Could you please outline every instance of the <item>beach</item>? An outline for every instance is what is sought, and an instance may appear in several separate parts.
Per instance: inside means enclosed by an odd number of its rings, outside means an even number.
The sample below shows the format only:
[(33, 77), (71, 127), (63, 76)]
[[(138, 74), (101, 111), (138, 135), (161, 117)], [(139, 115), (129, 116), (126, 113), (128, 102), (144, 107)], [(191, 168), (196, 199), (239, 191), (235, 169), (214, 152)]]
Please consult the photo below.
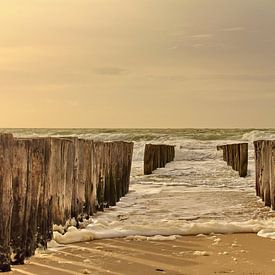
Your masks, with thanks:
[[(26, 265), (13, 267), (13, 273), (20, 274), (180, 274), (274, 274), (275, 266), (274, 244), (275, 232), (275, 212), (270, 210), (255, 193), (255, 167), (253, 141), (261, 138), (275, 139), (275, 130), (215, 129), (160, 129), (156, 130), (140, 129), (119, 129), (43, 130), (26, 129), (13, 133), (19, 137), (42, 136), (58, 137), (63, 136), (83, 138), (92, 140), (113, 141), (122, 140), (134, 142), (134, 148), (129, 192), (114, 206), (105, 208), (103, 212), (99, 211), (76, 227), (73, 220), (66, 224), (54, 226), (53, 241), (48, 244), (48, 251), (38, 251), (36, 255), (27, 261)], [(143, 161), (144, 147), (147, 143), (174, 145), (176, 153), (174, 161), (148, 175), (143, 174)], [(248, 160), (248, 174), (244, 179), (223, 161), (221, 151), (217, 151), (217, 145), (238, 143), (245, 142), (249, 143)]]
[(275, 275), (275, 240), (267, 239), (256, 236), (256, 234), (235, 234), (225, 235), (213, 234), (206, 236), (191, 236), (179, 237), (175, 240), (170, 241), (130, 240), (126, 238), (99, 240), (69, 245), (56, 249), (51, 249), (45, 252), (40, 252), (23, 266), (14, 266), (12, 274), (25, 274), (29, 275), (36, 274), (42, 275), (51, 274), (130, 274), (172, 274), (203, 275), (207, 274), (270, 275)]
[(1, 83), (0, 118), (0, 273), (35, 275), (84, 274), (150, 274), (202, 274), (275, 275), (275, 119), (275, 40), (271, 35), (275, 29), (275, 0), (240, 0), (78, 0), (16, 1), (1, 0), (0, 5), (0, 20), (3, 27), (0, 45)]

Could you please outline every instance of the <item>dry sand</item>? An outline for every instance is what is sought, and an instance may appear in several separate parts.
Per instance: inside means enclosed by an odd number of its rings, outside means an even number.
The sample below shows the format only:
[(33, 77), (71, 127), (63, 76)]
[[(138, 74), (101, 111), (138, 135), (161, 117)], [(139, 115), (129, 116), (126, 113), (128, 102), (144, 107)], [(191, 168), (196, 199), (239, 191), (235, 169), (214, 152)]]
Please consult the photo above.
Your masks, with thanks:
[(49, 251), (38, 254), (22, 266), (15, 266), (12, 273), (17, 275), (28, 274), (26, 275), (38, 274), (40, 275), (53, 274), (130, 274), (198, 274), (202, 275), (213, 274), (230, 274), (271, 275), (275, 275), (275, 240), (261, 238), (253, 234), (235, 234), (231, 235), (197, 236), (185, 236), (173, 241), (143, 241), (120, 239), (100, 240), (87, 243), (80, 243), (68, 246), (53, 252)]

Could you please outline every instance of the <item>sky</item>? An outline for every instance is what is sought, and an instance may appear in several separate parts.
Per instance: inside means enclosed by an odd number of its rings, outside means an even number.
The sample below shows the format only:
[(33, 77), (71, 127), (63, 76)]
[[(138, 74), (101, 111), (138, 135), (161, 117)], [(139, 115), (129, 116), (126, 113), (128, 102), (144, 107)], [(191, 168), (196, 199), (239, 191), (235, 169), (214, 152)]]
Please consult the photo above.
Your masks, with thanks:
[(252, 128), (275, 127), (275, 0), (1, 0), (0, 5), (0, 127), (40, 127), (44, 128), (71, 127), (104, 128), (108, 127), (147, 128), (151, 127), (164, 128), (193, 128), (197, 127)]

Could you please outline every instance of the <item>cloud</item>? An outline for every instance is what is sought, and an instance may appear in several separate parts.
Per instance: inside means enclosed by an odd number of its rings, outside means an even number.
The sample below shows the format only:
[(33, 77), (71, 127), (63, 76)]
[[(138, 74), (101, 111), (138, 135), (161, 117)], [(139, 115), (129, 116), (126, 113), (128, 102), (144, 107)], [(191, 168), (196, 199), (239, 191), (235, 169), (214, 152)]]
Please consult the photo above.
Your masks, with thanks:
[(176, 45), (169, 47), (168, 50), (176, 50), (180, 47), (177, 45)]
[(206, 45), (202, 43), (197, 43), (192, 45), (194, 49), (195, 48), (202, 48), (206, 47)]
[(275, 80), (275, 73), (271, 72), (273, 73), (250, 74), (241, 73), (239, 74), (210, 74), (200, 75), (197, 77), (198, 79), (213, 80), (213, 79), (218, 80), (231, 80), (248, 81), (267, 82), (274, 82)]
[(163, 75), (159, 74), (160, 75), (153, 74), (149, 74), (148, 76), (147, 74), (147, 79), (149, 80), (153, 80), (162, 81), (160, 80), (169, 81), (173, 81), (178, 82), (187, 81), (188, 79), (189, 78), (185, 75), (177, 74), (167, 74)]
[(127, 70), (123, 68), (115, 67), (103, 67), (99, 68), (95, 68), (93, 71), (95, 74), (109, 76), (107, 75), (112, 76), (124, 75), (128, 73), (128, 70)]
[(220, 31), (227, 32), (234, 32), (243, 31), (246, 29), (243, 27), (232, 27), (228, 28), (225, 28)]
[(175, 39), (171, 42), (175, 44), (168, 49), (171, 50), (176, 50), (183, 47), (202, 48), (211, 48), (216, 47), (216, 43), (214, 43), (215, 34), (209, 33), (199, 33), (197, 34), (192, 34), (175, 37)]
[(210, 34), (208, 33), (206, 34), (198, 34), (190, 35), (189, 38), (194, 39), (206, 39), (214, 37), (214, 34)]

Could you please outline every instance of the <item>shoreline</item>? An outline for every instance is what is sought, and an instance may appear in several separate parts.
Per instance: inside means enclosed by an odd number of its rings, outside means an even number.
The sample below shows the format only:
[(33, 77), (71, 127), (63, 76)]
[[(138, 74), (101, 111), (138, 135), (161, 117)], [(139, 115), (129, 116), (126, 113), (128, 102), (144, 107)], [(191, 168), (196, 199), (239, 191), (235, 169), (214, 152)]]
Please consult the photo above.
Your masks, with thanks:
[(165, 241), (131, 240), (125, 238), (96, 240), (89, 242), (77, 243), (56, 249), (50, 249), (44, 252), (39, 252), (24, 265), (20, 266), (13, 266), (12, 270), (12, 274), (25, 274), (29, 275), (36, 274), (42, 275), (51, 274), (133, 274), (188, 274), (192, 275), (225, 274), (254, 274), (275, 275), (275, 240), (258, 237), (255, 233), (238, 233), (225, 235), (215, 234), (211, 235), (187, 236), (181, 236), (174, 240)]

